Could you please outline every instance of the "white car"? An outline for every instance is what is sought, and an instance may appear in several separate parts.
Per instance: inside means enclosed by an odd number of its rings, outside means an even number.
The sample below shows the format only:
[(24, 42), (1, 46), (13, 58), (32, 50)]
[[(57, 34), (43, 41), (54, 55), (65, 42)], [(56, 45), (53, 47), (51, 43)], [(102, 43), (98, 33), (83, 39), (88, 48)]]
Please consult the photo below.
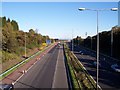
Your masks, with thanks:
[[(95, 62), (97, 61), (93, 62), (93, 64), (96, 68), (97, 66), (97, 62)], [(99, 62), (99, 67), (101, 67), (101, 64)]]
[(111, 66), (111, 67), (114, 71), (119, 72), (120, 72), (120, 66), (117, 65), (119, 64), (114, 64), (112, 65)]
[(82, 55), (85, 54), (81, 51), (78, 52)]

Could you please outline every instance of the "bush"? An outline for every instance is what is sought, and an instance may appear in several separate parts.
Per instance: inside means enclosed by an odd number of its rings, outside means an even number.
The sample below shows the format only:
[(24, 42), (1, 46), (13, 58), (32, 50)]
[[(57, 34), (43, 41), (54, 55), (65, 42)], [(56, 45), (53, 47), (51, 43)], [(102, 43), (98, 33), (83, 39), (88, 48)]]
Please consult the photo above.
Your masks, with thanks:
[(43, 50), (47, 45), (46, 43), (42, 43), (39, 48), (39, 50)]
[(18, 60), (20, 59), (16, 54), (3, 51), (1, 51), (2, 53), (2, 63), (6, 62), (7, 61), (15, 59)]

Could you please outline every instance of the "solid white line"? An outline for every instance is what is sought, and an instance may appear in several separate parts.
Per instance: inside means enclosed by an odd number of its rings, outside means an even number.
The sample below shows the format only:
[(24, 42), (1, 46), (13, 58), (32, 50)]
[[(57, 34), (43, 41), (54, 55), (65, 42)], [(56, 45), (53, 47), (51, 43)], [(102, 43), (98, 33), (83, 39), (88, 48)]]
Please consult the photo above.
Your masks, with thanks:
[(52, 88), (55, 88), (54, 84), (55, 86), (55, 78), (57, 69), (58, 61), (60, 50), (58, 52), (57, 60), (56, 64), (55, 71), (53, 79)]
[[(28, 58), (14, 66), (6, 71), (0, 74), (0, 77), (12, 70), (17, 67), (23, 63), (27, 61), (31, 58), (38, 54), (39, 53), (43, 51), (38, 51), (38, 52), (34, 54)], [(45, 48), (45, 50), (49, 48), (50, 47), (51, 49), (54, 45), (53, 46), (49, 47), (51, 46)]]
[[(28, 72), (38, 61), (42, 58), (38, 58), (40, 59), (38, 60), (26, 70)], [(13, 85), (17, 83), (17, 81), (21, 79), (24, 75), (23, 73), (14, 83), (13, 81)], [(48, 49), (49, 52), (53, 47), (50, 47), (52, 48)], [(46, 52), (45, 54), (47, 54)], [(44, 54), (44, 56), (45, 56), (45, 55)]]
[[(80, 61), (79, 62), (86, 71), (88, 71), (86, 69)], [(93, 77), (89, 74), (91, 78), (92, 78), (95, 83), (96, 83), (96, 82)], [(97, 86), (102, 90), (102, 87), (101, 89), (100, 85)], [(74, 54), (74, 53), (72, 54), (78, 59)]]
[(22, 74), (16, 81), (11, 84), (15, 85), (18, 81), (19, 80), (23, 77), (23, 75), (25, 74)]
[[(12, 83), (15, 84), (16, 84), (18, 80), (19, 80), (25, 75), (23, 74), (14, 82)], [(33, 65), (29, 66), (31, 67), (27, 69), (26, 72), (26, 73), (38, 62), (36, 61)]]
[(37, 60), (34, 64), (33, 62), (33, 66), (32, 64), (27, 70), (27, 72), (38, 62)]

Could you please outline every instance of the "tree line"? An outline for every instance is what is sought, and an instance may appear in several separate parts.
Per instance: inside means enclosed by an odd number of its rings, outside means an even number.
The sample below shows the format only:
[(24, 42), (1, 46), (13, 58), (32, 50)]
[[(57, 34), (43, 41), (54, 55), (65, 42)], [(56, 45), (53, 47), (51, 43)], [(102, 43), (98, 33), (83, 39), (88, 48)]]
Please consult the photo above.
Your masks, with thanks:
[[(0, 17), (0, 30), (2, 30), (2, 51), (10, 53), (13, 53), (19, 56), (23, 54), (24, 54), (25, 50), (25, 41), (26, 43), (26, 48), (29, 49), (39, 48), (41, 44), (46, 42), (46, 39), (50, 39), (50, 37), (48, 36), (44, 36), (36, 32), (38, 31), (31, 29), (30, 28), (29, 32), (25, 32), (19, 29), (18, 21), (17, 23), (15, 20), (10, 20), (8, 17), (8, 19), (5, 17)], [(51, 39), (53, 43), (54, 40), (55, 39)]]
[[(120, 59), (120, 27), (116, 26), (115, 26), (109, 31), (104, 31), (100, 33), (99, 34), (99, 46), (100, 52), (105, 54), (111, 56), (111, 51), (112, 53), (112, 57), (119, 59)], [(97, 47), (97, 35), (96, 35), (92, 37), (88, 36), (87, 38), (83, 39), (82, 38), (78, 36), (75, 38), (74, 39), (74, 43), (78, 45), (82, 45), (83, 46), (91, 49), (96, 51)], [(113, 36), (113, 42), (111, 45), (111, 39), (112, 37), (110, 36)]]

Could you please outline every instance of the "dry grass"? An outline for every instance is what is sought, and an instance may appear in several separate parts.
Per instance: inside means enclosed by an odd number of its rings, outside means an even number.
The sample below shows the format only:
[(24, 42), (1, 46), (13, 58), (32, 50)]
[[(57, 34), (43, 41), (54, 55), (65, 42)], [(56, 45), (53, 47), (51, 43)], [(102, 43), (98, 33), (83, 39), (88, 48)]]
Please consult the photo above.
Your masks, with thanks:
[(23, 60), (21, 59), (17, 60), (11, 59), (13, 60), (10, 60), (6, 62), (2, 63), (2, 72), (3, 72), (15, 65), (21, 61)]
[[(19, 56), (21, 57), (17, 57), (20, 59), (12, 59), (2, 63), (3, 64), (0, 64), (2, 67), (2, 72), (1, 73), (7, 70), (13, 66), (17, 64), (26, 58), (22, 58), (22, 56)], [(27, 54), (27, 58), (28, 57), (39, 51), (36, 47), (35, 49), (29, 49)]]

